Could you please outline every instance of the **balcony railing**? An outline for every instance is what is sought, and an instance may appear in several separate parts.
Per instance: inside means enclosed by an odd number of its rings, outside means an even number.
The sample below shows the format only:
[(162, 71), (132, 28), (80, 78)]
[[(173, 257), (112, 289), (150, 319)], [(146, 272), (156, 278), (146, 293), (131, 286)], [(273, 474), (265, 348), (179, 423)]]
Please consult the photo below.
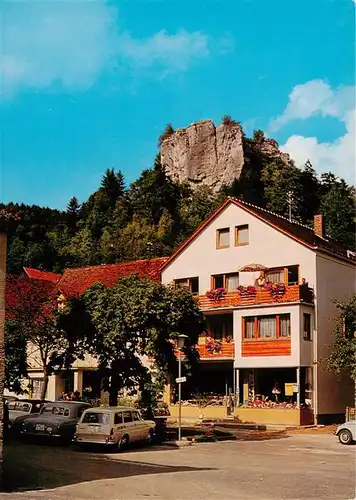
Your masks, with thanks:
[[(206, 338), (204, 335), (200, 337), (199, 342), (196, 346), (200, 356), (200, 359), (208, 360), (209, 359), (227, 359), (225, 358), (234, 359), (234, 343), (232, 339), (229, 343), (224, 337), (221, 341), (206, 342)], [(176, 357), (179, 358), (179, 351), (175, 350)]]
[(284, 293), (280, 295), (274, 295), (268, 290), (262, 288), (260, 289), (256, 289), (254, 293), (250, 293), (228, 292), (220, 298), (215, 300), (209, 298), (205, 295), (200, 295), (198, 298), (198, 303), (201, 309), (204, 310), (234, 307), (263, 304), (284, 303), (297, 302), (314, 303), (314, 294), (312, 289), (297, 285), (290, 285), (285, 287)]

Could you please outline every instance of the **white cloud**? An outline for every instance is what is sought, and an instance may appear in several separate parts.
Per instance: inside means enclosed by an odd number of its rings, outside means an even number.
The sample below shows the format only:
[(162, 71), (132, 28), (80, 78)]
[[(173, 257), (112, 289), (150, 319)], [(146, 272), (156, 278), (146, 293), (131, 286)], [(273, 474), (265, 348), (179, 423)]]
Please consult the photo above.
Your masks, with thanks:
[(281, 146), (281, 150), (289, 153), (299, 167), (309, 159), (318, 172), (331, 171), (344, 178), (350, 183), (355, 184), (356, 164), (355, 137), (355, 86), (345, 86), (333, 89), (328, 83), (322, 80), (313, 80), (304, 84), (298, 85), (293, 89), (289, 96), (289, 101), (282, 115), (271, 120), (270, 127), (271, 131), (276, 131), (291, 121), (296, 120), (305, 120), (313, 116), (333, 117), (340, 121), (345, 127), (345, 134), (331, 142), (319, 142), (318, 137), (307, 137), (299, 135), (293, 135), (287, 139), (286, 143)]
[(57, 81), (67, 88), (88, 88), (100, 75), (104, 69), (117, 66), (138, 69), (159, 64), (162, 70), (175, 71), (184, 71), (196, 59), (206, 57), (209, 53), (209, 41), (207, 36), (199, 32), (191, 32), (183, 31), (171, 34), (161, 31), (143, 39), (138, 39), (120, 31), (119, 26), (118, 11), (103, 0), (89, 1), (22, 0), (21, 2), (6, 0), (1, 4), (2, 16), (2, 39), (0, 68), (1, 88), (4, 95), (14, 94), (23, 88), (44, 88)]

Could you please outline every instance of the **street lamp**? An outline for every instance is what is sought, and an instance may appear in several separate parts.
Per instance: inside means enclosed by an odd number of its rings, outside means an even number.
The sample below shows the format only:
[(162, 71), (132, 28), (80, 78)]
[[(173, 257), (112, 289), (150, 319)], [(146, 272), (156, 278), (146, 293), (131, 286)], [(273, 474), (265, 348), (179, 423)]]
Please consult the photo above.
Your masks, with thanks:
[(178, 379), (177, 378), (178, 385), (178, 397), (179, 403), (178, 424), (178, 441), (181, 441), (181, 392), (182, 376), (181, 372), (182, 356), (182, 350), (185, 344), (185, 342), (188, 337), (188, 336), (183, 334), (179, 334), (177, 338), (178, 349), (179, 353), (179, 358)]

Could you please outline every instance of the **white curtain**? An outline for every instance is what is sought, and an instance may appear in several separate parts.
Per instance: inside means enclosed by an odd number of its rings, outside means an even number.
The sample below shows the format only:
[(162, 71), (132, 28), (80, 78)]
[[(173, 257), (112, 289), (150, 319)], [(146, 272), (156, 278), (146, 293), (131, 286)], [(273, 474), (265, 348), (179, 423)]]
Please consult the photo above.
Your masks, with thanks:
[(276, 317), (261, 317), (259, 320), (259, 337), (262, 338), (275, 338), (276, 336)]
[(284, 283), (284, 270), (271, 270), (273, 271), (268, 271), (265, 273), (265, 277), (272, 283)]
[(245, 338), (248, 339), (253, 339), (254, 337), (254, 325), (255, 321), (254, 318), (246, 318), (245, 321)]
[(290, 337), (291, 332), (290, 331), (290, 316), (289, 314), (287, 315), (281, 315), (280, 318), (280, 337)]
[(236, 291), (236, 290), (239, 285), (239, 277), (238, 273), (234, 274), (228, 275), (226, 277), (226, 283), (227, 289), (229, 292)]

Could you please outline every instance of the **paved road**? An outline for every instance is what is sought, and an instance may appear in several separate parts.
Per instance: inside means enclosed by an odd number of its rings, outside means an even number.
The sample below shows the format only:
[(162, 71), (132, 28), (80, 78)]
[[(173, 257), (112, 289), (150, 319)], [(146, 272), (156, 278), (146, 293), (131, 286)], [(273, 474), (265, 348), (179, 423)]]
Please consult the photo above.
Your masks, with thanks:
[(159, 500), (212, 499), (276, 500), (313, 499), (355, 499), (355, 446), (341, 446), (333, 435), (294, 435), (275, 439), (197, 444), (187, 448), (173, 449), (160, 447), (147, 450), (135, 449), (122, 454), (98, 455), (68, 449), (18, 444), (12, 446), (8, 452), (12, 457), (16, 451), (17, 465), (7, 472), (9, 485), (16, 483), (24, 488), (37, 488), (41, 485), (51, 490), (19, 492), (0, 495), (0, 499), (13, 500), (44, 499), (48, 500), (119, 499), (125, 500), (150, 498)]

